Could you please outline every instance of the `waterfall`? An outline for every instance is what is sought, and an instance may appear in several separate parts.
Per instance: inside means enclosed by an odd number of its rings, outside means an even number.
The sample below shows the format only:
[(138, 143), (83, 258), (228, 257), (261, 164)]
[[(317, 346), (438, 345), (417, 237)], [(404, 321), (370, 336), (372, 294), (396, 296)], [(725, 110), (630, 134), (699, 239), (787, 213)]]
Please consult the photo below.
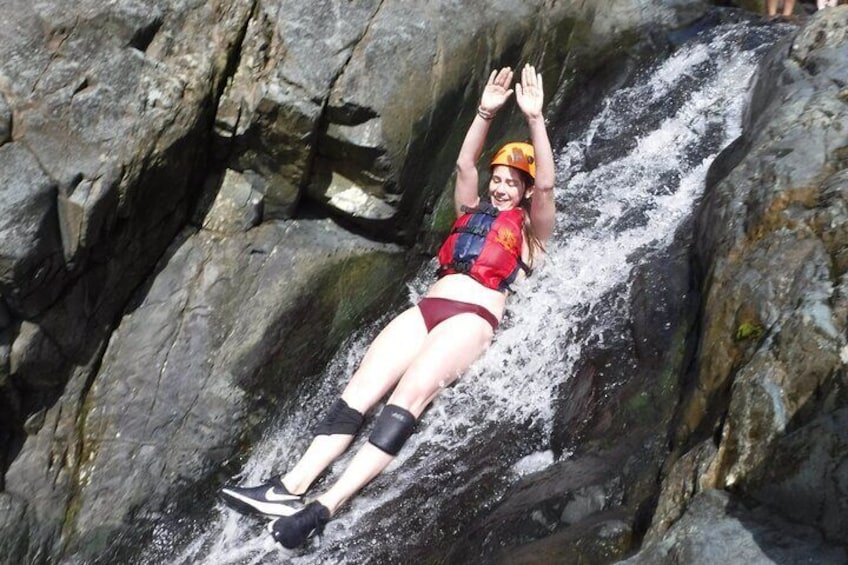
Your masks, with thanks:
[[(762, 54), (786, 29), (736, 22), (701, 31), (666, 58), (643, 69), (628, 86), (608, 95), (583, 132), (569, 140), (557, 139), (557, 230), (541, 267), (511, 295), (508, 313), (490, 349), (455, 385), (445, 390), (421, 419), (418, 430), (387, 470), (329, 522), (320, 542), (314, 540), (304, 549), (285, 553), (272, 542), (261, 519), (241, 516), (218, 503), (204, 521), (181, 525), (191, 530), (191, 544), (172, 548), (172, 524), (162, 524), (144, 561), (179, 563), (270, 563), (288, 559), (293, 563), (364, 563), (387, 548), (418, 548), (450, 538), (465, 522), (497, 504), (499, 497), (521, 476), (554, 463), (554, 453), (548, 448), (557, 391), (570, 376), (585, 344), (604, 339), (604, 329), (611, 326), (604, 316), (586, 319), (595, 304), (620, 286), (624, 298), (631, 272), (649, 252), (665, 248), (703, 191), (707, 169), (720, 150), (739, 135), (751, 77)], [(252, 485), (291, 466), (310, 440), (309, 431), (342, 389), (373, 337), (396, 311), (347, 340), (316, 383), (306, 384), (280, 407), (280, 418), (255, 448), (238, 482)], [(435, 262), (429, 263), (409, 285), (410, 304), (432, 283)], [(367, 427), (352, 448), (338, 461), (315, 491), (336, 478), (367, 435)], [(608, 316), (621, 315), (627, 301), (622, 299)]]

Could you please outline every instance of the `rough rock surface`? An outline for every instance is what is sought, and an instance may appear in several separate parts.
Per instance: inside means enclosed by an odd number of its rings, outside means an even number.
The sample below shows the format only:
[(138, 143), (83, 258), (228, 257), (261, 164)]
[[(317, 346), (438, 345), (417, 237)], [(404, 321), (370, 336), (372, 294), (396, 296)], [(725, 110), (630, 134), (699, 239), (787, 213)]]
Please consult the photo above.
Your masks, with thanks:
[(763, 472), (758, 485), (752, 489), (755, 498), (776, 509), (783, 515), (798, 522), (818, 525), (826, 538), (844, 545), (848, 544), (848, 529), (845, 516), (848, 511), (848, 497), (845, 490), (848, 485), (848, 409), (843, 401), (841, 409), (821, 416), (778, 440), (770, 464)]
[[(246, 6), (218, 2), (189, 5), (83, 2), (67, 5), (62, 3), (5, 1), (0, 4), (4, 17), (0, 32), (0, 91), (3, 99), (1, 121), (9, 130), (4, 136), (0, 177), (3, 181), (0, 295), (6, 330), (0, 338), (12, 351), (11, 379), (2, 381), (2, 394), (11, 409), (8, 428), (15, 442), (21, 438), (23, 419), (52, 405), (78, 368), (90, 366), (132, 291), (139, 285), (185, 222), (199, 165), (205, 158), (214, 101), (226, 73), (226, 58), (217, 56), (231, 48), (250, 13)], [(13, 457), (7, 440), (3, 442), (4, 459)]]
[(28, 541), (27, 528), (26, 504), (21, 498), (3, 491), (0, 495), (0, 532), (4, 533), (0, 538), (0, 555), (3, 555), (4, 562), (11, 563), (21, 563), (25, 562)]
[(793, 564), (812, 563), (834, 565), (847, 562), (848, 554), (844, 548), (832, 546), (822, 540), (821, 534), (813, 528), (796, 524), (779, 518), (765, 508), (749, 509), (725, 491), (705, 490), (693, 499), (685, 515), (675, 523), (663, 538), (646, 544), (638, 555), (621, 562), (628, 565), (665, 563), (680, 565), (703, 565), (719, 563), (772, 563)]
[(454, 543), (444, 561), (452, 563), (510, 563), (543, 562), (559, 563), (610, 562), (625, 555), (633, 545), (634, 516), (645, 499), (645, 477), (655, 476), (663, 448), (656, 439), (645, 435), (607, 449), (595, 449), (554, 465), (521, 481), (492, 512), (467, 529), (461, 540)]
[[(37, 464), (21, 473), (46, 488), (24, 491), (11, 508), (24, 518), (3, 521), (3, 534), (15, 550), (2, 556), (20, 562), (51, 561), (63, 542), (59, 535), (75, 485), (81, 421), (77, 420), (109, 332), (133, 293), (183, 226), (192, 201), (198, 168), (205, 160), (215, 102), (226, 74), (227, 52), (235, 44), (251, 10), (246, 4), (221, 2), (151, 3), (86, 1), (74, 3), (0, 1), (3, 17), (0, 27), (0, 162), (2, 227), (0, 241), (0, 326), (0, 415), (4, 488), (15, 494), (15, 472), (5, 473), (11, 465), (25, 466), (30, 455), (38, 451)], [(12, 555), (27, 555), (18, 561)]]
[(215, 192), (215, 198), (211, 206), (200, 222), (204, 229), (227, 234), (233, 234), (247, 231), (260, 223), (262, 216), (262, 195), (254, 189), (248, 179), (244, 175), (228, 169), (221, 180), (221, 184)]
[[(273, 402), (320, 366), (365, 312), (392, 302), (397, 288), (384, 282), (402, 268), (403, 258), (397, 250), (352, 237), (327, 221), (267, 223), (239, 237), (226, 238), (211, 232), (185, 233), (172, 246), (153, 279), (113, 333), (90, 390), (83, 396), (75, 379), (57, 405), (48, 410), (42, 426), (29, 430), (31, 437), (6, 475), (8, 491), (27, 494), (28, 505), (41, 519), (30, 535), (31, 553), (61, 531), (70, 551), (78, 549), (89, 556), (97, 555), (139, 506), (164, 507), (169, 489), (183, 477), (201, 477), (230, 456), (242, 433), (249, 431), (245, 421), (260, 420)], [(253, 376), (285, 348), (299, 349), (301, 327), (322, 327), (323, 343), (313, 336), (308, 352), (298, 352), (298, 363), (276, 372), (275, 381), (257, 390), (252, 384)], [(329, 294), (321, 304), (314, 295)], [(68, 516), (62, 501), (72, 510)]]
[[(775, 50), (764, 66), (755, 86), (745, 135), (720, 155), (714, 164), (697, 223), (696, 264), (705, 277), (705, 298), (696, 371), (681, 402), (657, 510), (643, 552), (633, 562), (679, 563), (715, 538), (708, 527), (712, 520), (727, 524), (728, 517), (705, 516), (701, 508), (718, 494), (698, 494), (711, 489), (726, 489), (763, 505), (756, 511), (766, 521), (770, 513), (817, 530), (830, 543), (846, 545), (848, 530), (845, 511), (848, 464), (844, 432), (846, 397), (846, 329), (848, 325), (845, 296), (846, 200), (848, 156), (848, 6), (817, 13), (792, 41)], [(844, 562), (845, 556), (823, 542), (805, 543), (794, 553), (779, 556), (774, 536), (742, 520), (730, 529), (749, 528), (768, 557), (807, 562)], [(741, 530), (727, 543), (742, 550)]]

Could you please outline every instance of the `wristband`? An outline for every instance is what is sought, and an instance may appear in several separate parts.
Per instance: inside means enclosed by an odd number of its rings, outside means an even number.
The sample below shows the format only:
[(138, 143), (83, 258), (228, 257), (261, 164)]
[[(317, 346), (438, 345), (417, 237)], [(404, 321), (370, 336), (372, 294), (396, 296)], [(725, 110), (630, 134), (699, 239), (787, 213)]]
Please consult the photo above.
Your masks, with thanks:
[(497, 112), (484, 110), (482, 107), (478, 106), (477, 111), (477, 115), (483, 119), (489, 121), (493, 119), (496, 113)]

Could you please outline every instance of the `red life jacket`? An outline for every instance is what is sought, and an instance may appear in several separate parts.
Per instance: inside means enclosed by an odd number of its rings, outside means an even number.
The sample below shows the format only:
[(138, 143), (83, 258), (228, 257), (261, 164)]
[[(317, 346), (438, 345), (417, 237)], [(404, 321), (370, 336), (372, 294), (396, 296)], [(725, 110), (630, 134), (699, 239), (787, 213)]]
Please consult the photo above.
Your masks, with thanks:
[(487, 203), (483, 203), (477, 208), (462, 207), (464, 214), (456, 220), (449, 235), (440, 248), (438, 256), (440, 267), (437, 273), (439, 277), (449, 274), (460, 273), (467, 274), (485, 286), (500, 291), (509, 290), (509, 286), (516, 278), (520, 269), (530, 275), (530, 269), (521, 259), (523, 244), (523, 231), (524, 211), (520, 208), (502, 211)]

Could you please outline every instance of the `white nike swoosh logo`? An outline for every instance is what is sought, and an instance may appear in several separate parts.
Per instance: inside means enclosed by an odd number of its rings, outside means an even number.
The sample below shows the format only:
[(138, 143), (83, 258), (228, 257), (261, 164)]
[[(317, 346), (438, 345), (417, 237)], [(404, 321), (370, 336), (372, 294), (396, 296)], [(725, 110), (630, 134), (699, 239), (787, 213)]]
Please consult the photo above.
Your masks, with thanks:
[(269, 487), (265, 494), (265, 499), (269, 501), (283, 501), (298, 500), (300, 497), (296, 495), (286, 494), (277, 494), (275, 491), (275, 487)]

